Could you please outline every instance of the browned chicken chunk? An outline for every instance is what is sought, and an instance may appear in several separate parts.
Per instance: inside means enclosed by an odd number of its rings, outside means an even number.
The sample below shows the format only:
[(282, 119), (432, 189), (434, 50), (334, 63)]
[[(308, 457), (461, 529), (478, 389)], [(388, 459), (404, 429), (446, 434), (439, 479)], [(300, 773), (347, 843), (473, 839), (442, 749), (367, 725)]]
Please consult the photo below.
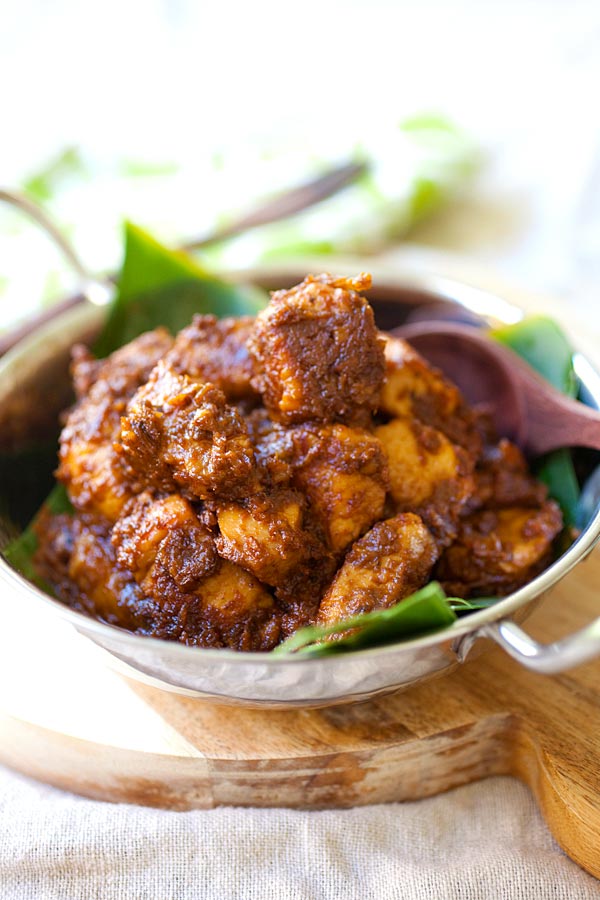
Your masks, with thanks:
[(412, 513), (405, 513), (379, 523), (353, 545), (322, 601), (319, 609), (318, 620), (319, 624), (330, 624), (357, 614), (391, 606), (411, 594), (427, 581), (438, 554), (434, 540), (421, 519)]
[(389, 463), (390, 493), (397, 511), (416, 511), (431, 529), (441, 546), (447, 545), (456, 535), (458, 518), (474, 492), (473, 461), (464, 449), (451, 443), (443, 433), (414, 419), (396, 418), (374, 430), (384, 449)]
[(475, 472), (475, 492), (469, 503), (469, 508), (498, 508), (510, 506), (533, 507), (540, 507), (547, 496), (547, 487), (533, 477), (528, 468), (526, 460), (518, 447), (506, 439), (501, 440), (486, 448)]
[(220, 535), (215, 539), (220, 555), (251, 572), (262, 581), (275, 587), (284, 587), (292, 573), (307, 575), (316, 561), (327, 556), (327, 551), (323, 544), (306, 528), (304, 520), (306, 503), (302, 495), (295, 491), (282, 490), (269, 494), (261, 493), (240, 502), (215, 504)]
[(298, 426), (288, 432), (290, 442), (289, 457), (293, 471), (293, 483), (306, 495), (313, 513), (323, 530), (326, 541), (334, 554), (341, 554), (349, 544), (366, 531), (382, 515), (388, 486), (388, 467), (384, 451), (377, 437), (363, 429), (338, 424), (318, 426), (314, 425)]
[(370, 287), (370, 275), (353, 280), (328, 276), (309, 277), (297, 287), (274, 293), (269, 306), (257, 317), (254, 333), (247, 344), (256, 361), (257, 373), (253, 381), (273, 419), (286, 423), (299, 423), (311, 420), (330, 422), (364, 423), (377, 406), (384, 373), (383, 345), (375, 327), (372, 309), (359, 292)]
[(121, 423), (120, 451), (128, 465), (145, 484), (161, 491), (181, 490), (192, 499), (206, 499), (218, 494), (224, 498), (244, 496), (257, 485), (253, 448), (244, 422), (237, 410), (227, 404), (221, 391), (209, 383), (200, 383), (177, 373), (162, 361), (131, 400)]
[(219, 560), (213, 536), (201, 522), (188, 501), (179, 495), (171, 495), (156, 500), (149, 492), (145, 492), (129, 502), (124, 514), (116, 523), (112, 532), (112, 541), (120, 564), (131, 572), (136, 580), (149, 595), (160, 594), (160, 578), (166, 579), (167, 585), (172, 582), (183, 590), (194, 588), (217, 568)]
[(94, 365), (90, 356), (78, 351), (74, 364), (74, 378), (79, 391), (87, 390), (69, 414), (60, 438), (60, 463), (56, 477), (66, 485), (72, 503), (79, 509), (99, 514), (114, 522), (134, 490), (132, 477), (123, 464), (113, 445), (119, 434), (121, 416), (129, 399), (147, 379), (157, 362), (170, 348), (173, 340), (163, 328), (143, 335), (111, 355), (99, 365)]
[(43, 514), (37, 524), (39, 544), (35, 559), (37, 572), (55, 589), (58, 596), (74, 608), (114, 625), (118, 625), (131, 631), (147, 634), (153, 633), (162, 618), (160, 605), (146, 597), (129, 572), (118, 564), (111, 541), (110, 522), (91, 514), (83, 513), (72, 516), (67, 514), (50, 517)]
[(381, 410), (389, 416), (416, 419), (442, 432), (454, 443), (466, 448), (474, 457), (481, 452), (481, 438), (478, 427), (478, 417), (466, 403), (457, 387), (445, 378), (443, 374), (428, 363), (405, 341), (399, 338), (386, 336), (385, 349), (386, 373), (381, 395)]
[(179, 374), (185, 374), (193, 379), (212, 383), (223, 392), (227, 400), (231, 402), (247, 399), (258, 400), (259, 396), (250, 383), (254, 372), (254, 363), (246, 345), (254, 325), (254, 318), (248, 317), (218, 319), (210, 315), (199, 315), (194, 317), (192, 323), (178, 334), (172, 349), (164, 361)]
[(279, 639), (279, 612), (272, 596), (251, 573), (217, 556), (214, 538), (197, 517), (189, 503), (182, 497), (174, 495), (155, 500), (147, 493), (134, 499), (126, 510), (126, 515), (113, 527), (112, 540), (119, 564), (129, 570), (146, 595), (160, 603), (181, 630), (178, 639), (197, 645), (227, 646), (242, 650), (263, 650), (273, 646)]
[(82, 344), (76, 344), (71, 351), (71, 360), (70, 373), (72, 378), (74, 391), (77, 399), (80, 400), (89, 392), (92, 386), (97, 380), (106, 361), (100, 359), (96, 359), (88, 347)]
[(457, 541), (444, 552), (437, 566), (436, 575), (450, 595), (463, 597), (478, 596), (501, 596), (515, 590), (533, 578), (549, 562), (553, 540), (562, 529), (562, 517), (558, 506), (551, 500), (536, 509), (516, 507), (478, 512), (462, 520)]

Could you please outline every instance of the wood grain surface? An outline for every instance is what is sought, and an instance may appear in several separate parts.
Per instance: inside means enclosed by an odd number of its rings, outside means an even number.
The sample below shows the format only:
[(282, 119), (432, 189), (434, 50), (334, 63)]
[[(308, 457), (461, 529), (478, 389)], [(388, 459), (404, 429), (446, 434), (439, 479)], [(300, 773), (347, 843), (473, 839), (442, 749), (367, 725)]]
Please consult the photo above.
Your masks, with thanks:
[[(68, 627), (49, 620), (27, 644), (20, 642), (11, 625), (11, 611), (0, 604), (4, 622), (0, 645), (0, 760), (31, 776), (90, 797), (176, 809), (207, 808), (225, 804), (309, 808), (339, 807), (422, 798), (489, 775), (512, 774), (529, 784), (556, 839), (574, 860), (600, 878), (600, 661), (560, 676), (546, 677), (527, 672), (495, 647), (451, 675), (367, 703), (319, 710), (243, 710), (186, 698), (128, 681), (106, 668), (102, 651)], [(600, 614), (600, 553), (594, 551), (529, 618), (526, 628), (538, 639), (553, 640), (582, 626)]]

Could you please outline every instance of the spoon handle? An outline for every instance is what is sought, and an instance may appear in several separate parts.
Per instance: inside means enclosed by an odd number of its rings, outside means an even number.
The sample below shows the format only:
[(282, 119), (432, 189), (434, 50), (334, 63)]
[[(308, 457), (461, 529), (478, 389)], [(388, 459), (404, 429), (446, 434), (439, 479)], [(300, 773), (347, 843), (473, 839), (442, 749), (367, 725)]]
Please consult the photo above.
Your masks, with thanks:
[[(37, 224), (60, 250), (68, 263), (80, 280), (78, 297), (66, 302), (70, 305), (86, 300), (95, 305), (103, 306), (109, 303), (113, 294), (113, 286), (109, 278), (103, 278), (92, 273), (79, 257), (73, 246), (44, 209), (32, 201), (24, 193), (0, 188), (0, 200), (23, 212)], [(39, 324), (51, 318), (61, 310), (54, 307), (32, 318), (27, 333)], [(17, 329), (16, 335), (22, 336), (22, 329)]]
[(600, 450), (600, 412), (584, 404), (561, 393), (545, 380), (520, 357), (509, 348), (495, 345), (494, 352), (504, 355), (512, 376), (524, 401), (526, 428), (522, 448), (531, 455), (537, 456), (563, 447), (583, 447)]
[(540, 454), (564, 447), (583, 447), (600, 450), (600, 412), (572, 399), (556, 394), (550, 395), (544, 391), (528, 393), (527, 400), (528, 432), (527, 437), (527, 448), (530, 453)]
[(19, 191), (5, 189), (0, 187), (0, 200), (19, 210), (35, 222), (61, 251), (69, 265), (80, 278), (85, 281), (91, 278), (90, 273), (77, 254), (74, 248), (53, 220), (43, 208), (29, 199), (26, 195)]
[(203, 237), (184, 243), (181, 248), (187, 251), (201, 248), (236, 236), (246, 231), (291, 217), (329, 198), (350, 184), (367, 171), (367, 164), (363, 162), (350, 162), (328, 169), (325, 173), (298, 186), (279, 193), (247, 212), (242, 214), (228, 225), (211, 232)]

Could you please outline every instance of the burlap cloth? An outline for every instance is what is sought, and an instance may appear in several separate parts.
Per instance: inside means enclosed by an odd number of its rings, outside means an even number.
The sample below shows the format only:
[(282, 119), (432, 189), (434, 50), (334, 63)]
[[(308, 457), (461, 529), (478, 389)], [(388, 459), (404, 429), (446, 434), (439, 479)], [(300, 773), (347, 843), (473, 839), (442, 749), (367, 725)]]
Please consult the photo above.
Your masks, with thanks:
[(568, 900), (600, 898), (600, 884), (565, 856), (554, 843), (528, 790), (512, 778), (493, 778), (426, 801), (320, 812), (231, 808), (180, 813), (90, 801), (52, 789), (0, 768), (0, 897), (4, 900), (123, 900), (131, 897), (141, 900), (269, 900), (354, 900), (396, 898), (407, 900), (502, 900), (513, 898)]

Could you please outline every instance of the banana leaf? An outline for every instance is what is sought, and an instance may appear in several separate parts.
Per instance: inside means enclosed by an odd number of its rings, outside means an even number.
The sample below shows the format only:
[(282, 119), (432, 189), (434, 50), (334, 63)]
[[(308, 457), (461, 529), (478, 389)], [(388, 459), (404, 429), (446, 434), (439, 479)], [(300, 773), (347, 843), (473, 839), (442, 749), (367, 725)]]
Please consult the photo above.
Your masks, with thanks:
[[(451, 625), (457, 618), (449, 603), (441, 586), (436, 582), (431, 582), (424, 587), (390, 608), (357, 615), (328, 626), (310, 626), (298, 630), (272, 652), (276, 655), (293, 654), (307, 656), (323, 656), (401, 640), (432, 632)], [(335, 640), (326, 640), (334, 635)]]
[(186, 254), (163, 246), (144, 230), (133, 224), (125, 223), (125, 254), (115, 296), (110, 306), (104, 327), (94, 347), (97, 357), (103, 357), (143, 333), (162, 324), (174, 334), (187, 325), (195, 313), (213, 314), (219, 317), (247, 315), (255, 315), (266, 303), (268, 298), (265, 292), (253, 286), (239, 285), (219, 278), (207, 272)]
[[(558, 390), (570, 397), (575, 397), (578, 389), (573, 363), (573, 348), (559, 325), (547, 316), (530, 316), (515, 324), (491, 331), (491, 336), (517, 353), (543, 377)], [(537, 477), (548, 486), (549, 494), (560, 504), (566, 526), (575, 526), (580, 491), (570, 450), (565, 448), (554, 451), (541, 457), (533, 463), (533, 470)]]

